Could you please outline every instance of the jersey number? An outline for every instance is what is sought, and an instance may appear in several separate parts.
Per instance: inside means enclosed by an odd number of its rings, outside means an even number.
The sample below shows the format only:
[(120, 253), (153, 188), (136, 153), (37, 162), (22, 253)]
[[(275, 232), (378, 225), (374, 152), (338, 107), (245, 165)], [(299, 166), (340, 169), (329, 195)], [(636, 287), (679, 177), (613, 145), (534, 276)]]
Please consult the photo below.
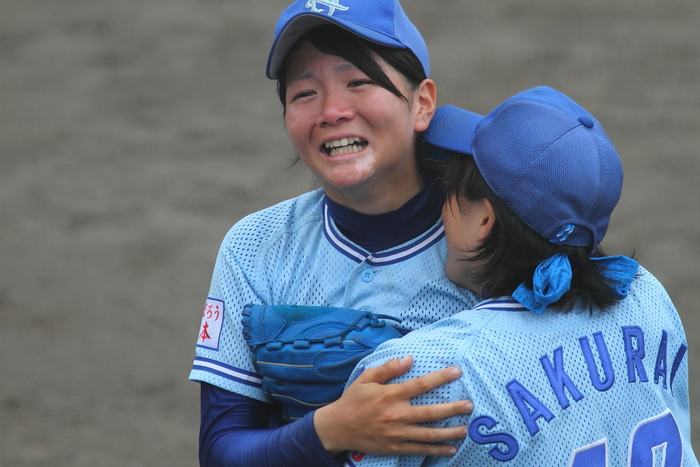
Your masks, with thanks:
[[(628, 453), (628, 466), (643, 467), (654, 467), (655, 463), (655, 456), (660, 454), (663, 467), (681, 467), (683, 450), (682, 439), (676, 421), (669, 409), (661, 414), (643, 421), (636, 426), (631, 435)], [(592, 444), (573, 451), (569, 467), (607, 467), (607, 439), (603, 439)]]

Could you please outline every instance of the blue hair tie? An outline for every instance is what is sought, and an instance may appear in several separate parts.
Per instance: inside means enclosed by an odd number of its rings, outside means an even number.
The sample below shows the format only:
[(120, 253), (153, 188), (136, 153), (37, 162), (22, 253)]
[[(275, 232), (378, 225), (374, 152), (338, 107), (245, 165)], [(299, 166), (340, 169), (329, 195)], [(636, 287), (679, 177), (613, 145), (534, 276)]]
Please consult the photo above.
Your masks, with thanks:
[(623, 299), (627, 296), (631, 282), (633, 281), (639, 268), (639, 264), (631, 258), (624, 256), (607, 256), (609, 257), (592, 258), (590, 259), (604, 269), (601, 272), (608, 280), (609, 285), (614, 289), (616, 295), (619, 300)]
[(541, 314), (546, 308), (550, 304), (555, 302), (560, 299), (562, 295), (570, 289), (572, 274), (571, 266), (568, 257), (562, 253), (558, 253), (539, 264), (533, 275), (532, 288), (528, 287), (525, 283), (520, 284), (512, 296), (524, 306), (537, 314)]
[[(539, 315), (551, 304), (560, 299), (562, 295), (570, 289), (572, 274), (570, 262), (566, 255), (559, 253), (540, 263), (533, 274), (532, 287), (528, 287), (525, 283), (520, 284), (512, 296), (524, 306)], [(611, 256), (590, 259), (595, 262), (602, 268), (601, 272), (608, 280), (609, 285), (613, 288), (618, 299), (623, 299), (627, 296), (631, 282), (633, 281), (639, 267), (637, 261), (625, 256)]]

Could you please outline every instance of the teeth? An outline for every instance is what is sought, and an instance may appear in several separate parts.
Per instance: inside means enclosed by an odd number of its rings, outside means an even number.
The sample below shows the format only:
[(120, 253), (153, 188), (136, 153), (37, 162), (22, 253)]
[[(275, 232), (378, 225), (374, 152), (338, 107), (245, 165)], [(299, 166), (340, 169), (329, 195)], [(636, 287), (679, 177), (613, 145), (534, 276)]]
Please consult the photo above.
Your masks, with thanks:
[(357, 137), (346, 137), (341, 139), (330, 141), (325, 143), (325, 147), (328, 149), (337, 148), (345, 146), (352, 145), (355, 143), (361, 143), (363, 140)]
[(362, 146), (359, 144), (353, 144), (348, 146), (336, 147), (330, 149), (329, 154), (331, 157), (347, 153), (356, 152), (361, 150)]
[(327, 142), (325, 146), (328, 151), (329, 156), (333, 157), (337, 155), (360, 151), (366, 142), (360, 138), (353, 136)]

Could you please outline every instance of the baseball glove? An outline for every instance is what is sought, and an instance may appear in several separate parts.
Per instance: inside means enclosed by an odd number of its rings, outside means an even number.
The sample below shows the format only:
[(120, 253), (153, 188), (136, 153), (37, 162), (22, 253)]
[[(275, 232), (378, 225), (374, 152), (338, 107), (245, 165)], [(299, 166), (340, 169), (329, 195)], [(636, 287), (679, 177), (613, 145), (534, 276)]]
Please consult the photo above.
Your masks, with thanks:
[(284, 418), (289, 421), (303, 417), (306, 413), (336, 400), (340, 397), (351, 373), (360, 360), (371, 353), (381, 342), (402, 336), (398, 330), (386, 324), (384, 319), (401, 320), (390, 316), (378, 315), (364, 311), (333, 307), (319, 307), (276, 305), (245, 305), (242, 322), (245, 338), (253, 354), (253, 361), (256, 369), (262, 377), (262, 387), (270, 398), (281, 403)]

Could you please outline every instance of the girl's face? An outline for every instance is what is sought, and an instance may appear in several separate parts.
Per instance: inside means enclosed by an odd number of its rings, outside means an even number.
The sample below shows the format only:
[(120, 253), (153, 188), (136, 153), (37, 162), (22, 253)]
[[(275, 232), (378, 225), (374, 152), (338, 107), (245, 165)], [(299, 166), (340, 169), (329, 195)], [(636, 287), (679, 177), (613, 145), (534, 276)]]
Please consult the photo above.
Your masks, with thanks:
[(402, 99), (369, 79), (367, 75), (343, 58), (318, 51), (307, 41), (293, 52), (288, 61), (285, 122), (288, 133), (301, 158), (313, 173), (320, 178), (327, 195), (336, 202), (358, 211), (373, 214), (397, 209), (421, 189), (422, 181), (415, 158), (415, 134), (426, 129), (434, 110), (434, 100), (424, 96), (423, 88), (428, 87), (428, 95), (435, 90), (431, 80), (425, 80), (418, 90), (410, 89), (403, 76), (380, 60), (387, 74), (408, 101)]

